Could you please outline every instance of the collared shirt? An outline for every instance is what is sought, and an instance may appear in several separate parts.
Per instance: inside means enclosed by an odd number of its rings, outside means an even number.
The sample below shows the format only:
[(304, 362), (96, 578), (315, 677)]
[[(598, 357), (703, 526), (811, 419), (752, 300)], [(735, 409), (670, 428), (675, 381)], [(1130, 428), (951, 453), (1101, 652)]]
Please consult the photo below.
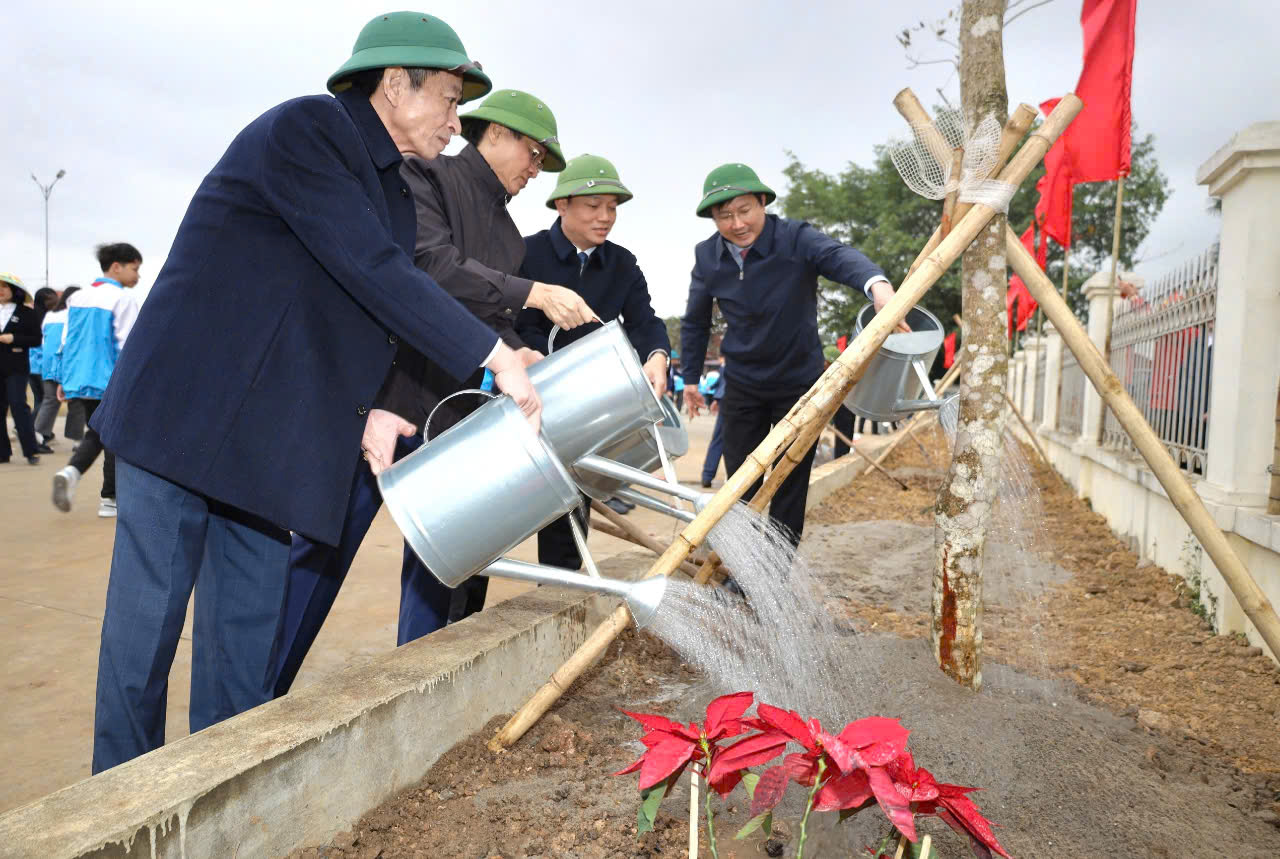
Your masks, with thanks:
[[(410, 156), (401, 167), (401, 174), (411, 191), (415, 203), (417, 223), (414, 251), (415, 263), (480, 320), (494, 329), (506, 343), (516, 350), (523, 345), (513, 325), (532, 288), (532, 281), (516, 274), (525, 255), (525, 244), (506, 207), (511, 198), (479, 150), (469, 144), (457, 156), (441, 156), (429, 161)], [(442, 398), (464, 387), (480, 387), (480, 372), (458, 380), (408, 345), (401, 343), (393, 366), (374, 404), (389, 410), (420, 427)], [(450, 401), (431, 427), (433, 435), (453, 424), (480, 402)]]
[[(653, 311), (646, 280), (634, 256), (624, 248), (608, 241), (590, 251), (586, 265), (580, 268), (579, 251), (564, 234), (559, 217), (550, 228), (525, 238), (526, 254), (520, 273), (537, 281), (565, 286), (578, 293), (604, 322), (620, 319), (632, 345), (644, 361), (655, 352), (670, 353), (670, 344), (664, 323)], [(545, 354), (552, 323), (539, 309), (525, 309), (517, 319), (517, 331), (528, 346)], [(560, 348), (599, 328), (593, 323), (556, 334), (555, 347)]]
[(4, 304), (0, 304), (0, 330), (7, 326), (17, 307), (16, 302), (9, 302)]
[(822, 374), (823, 360), (817, 325), (818, 276), (865, 291), (885, 274), (861, 253), (826, 236), (808, 224), (768, 214), (764, 228), (744, 258), (717, 233), (697, 245), (687, 307), (681, 330), (682, 368), (686, 384), (697, 384), (703, 365), (710, 333), (713, 301), (717, 303), (728, 325), (719, 350), (729, 359), (725, 373), (731, 380), (762, 389), (802, 392)]

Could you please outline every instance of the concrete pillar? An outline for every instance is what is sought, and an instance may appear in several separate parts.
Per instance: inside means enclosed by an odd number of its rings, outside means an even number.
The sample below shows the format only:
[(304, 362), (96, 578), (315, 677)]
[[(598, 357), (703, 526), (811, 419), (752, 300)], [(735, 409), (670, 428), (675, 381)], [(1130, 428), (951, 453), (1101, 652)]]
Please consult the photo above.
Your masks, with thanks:
[(1026, 356), (1024, 351), (1020, 350), (1012, 356), (1010, 361), (1013, 377), (1013, 384), (1009, 394), (1011, 401), (1020, 406), (1025, 388), (1025, 368)]
[[(1102, 353), (1106, 350), (1107, 302), (1112, 294), (1111, 274), (1109, 267), (1092, 275), (1083, 285), (1083, 292), (1088, 302), (1089, 312), (1087, 328), (1090, 339)], [(1083, 400), (1083, 416), (1080, 437), (1082, 441), (1096, 445), (1100, 438), (1104, 406), (1101, 396), (1091, 382), (1086, 379)], [(1119, 271), (1118, 278), (1128, 280), (1135, 276), (1130, 272)], [(1116, 310), (1124, 301), (1116, 292), (1115, 300)]]
[(1273, 457), (1275, 408), (1280, 371), (1280, 240), (1280, 121), (1255, 123), (1237, 134), (1197, 170), (1197, 181), (1222, 203), (1217, 312), (1212, 344), (1212, 376), (1206, 477), (1197, 487), (1206, 500), (1238, 506), (1265, 506), (1269, 492), (1269, 476), (1266, 469)]
[(1033, 422), (1036, 396), (1036, 378), (1041, 359), (1042, 347), (1041, 338), (1035, 335), (1029, 335), (1024, 339), (1025, 363), (1025, 379), (1022, 399), (1019, 402), (1019, 407), (1029, 424)]
[(1046, 363), (1045, 386), (1045, 404), (1041, 428), (1049, 430), (1057, 430), (1062, 364), (1064, 345), (1062, 338), (1052, 323), (1046, 320), (1044, 327), (1045, 346), (1044, 351), (1044, 359)]

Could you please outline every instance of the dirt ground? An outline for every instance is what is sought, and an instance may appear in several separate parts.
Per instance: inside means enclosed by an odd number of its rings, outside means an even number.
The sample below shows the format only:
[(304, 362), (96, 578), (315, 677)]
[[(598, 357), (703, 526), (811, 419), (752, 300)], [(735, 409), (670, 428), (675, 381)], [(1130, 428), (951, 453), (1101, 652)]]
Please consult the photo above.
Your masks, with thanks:
[[(874, 667), (871, 688), (850, 690), (868, 712), (896, 716), (911, 730), (916, 760), (942, 780), (984, 788), (975, 798), (1013, 856), (1280, 857), (1280, 672), (1270, 660), (1231, 636), (1216, 636), (1198, 615), (1181, 579), (1138, 560), (1049, 468), (1032, 468), (1045, 513), (1040, 555), (994, 566), (1018, 570), (1017, 582), (991, 587), (986, 596), (984, 691), (976, 695), (951, 683), (934, 669), (926, 635), (932, 563), (932, 509), (945, 456), (941, 434), (925, 439), (929, 453), (908, 442), (886, 464), (909, 485), (905, 491), (879, 474), (864, 476), (809, 515), (804, 545), (851, 657)], [(297, 851), (295, 857), (641, 857), (686, 855), (688, 840), (688, 780), (664, 801), (655, 832), (636, 836), (637, 776), (610, 777), (640, 755), (640, 729), (618, 707), (696, 720), (715, 690), (656, 639), (629, 631), (512, 750), (496, 756), (484, 746), (503, 719), (492, 722), (441, 758), (420, 784), (399, 794), (324, 847)], [(746, 817), (742, 789), (715, 807), (720, 857), (793, 856), (799, 794), (793, 786), (778, 815), (774, 838), (732, 839)], [(806, 856), (855, 856), (884, 833), (883, 816), (869, 810), (839, 827), (825, 815), (814, 815)], [(934, 820), (924, 824), (945, 857), (970, 856), (967, 847)], [(710, 856), (704, 829), (700, 854)]]

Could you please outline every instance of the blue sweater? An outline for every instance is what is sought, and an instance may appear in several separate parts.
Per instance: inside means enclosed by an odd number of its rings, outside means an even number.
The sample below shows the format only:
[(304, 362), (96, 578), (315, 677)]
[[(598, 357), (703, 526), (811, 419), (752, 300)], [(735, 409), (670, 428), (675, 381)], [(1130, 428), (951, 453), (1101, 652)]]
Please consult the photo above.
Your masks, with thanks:
[(828, 237), (806, 223), (768, 215), (762, 232), (748, 252), (741, 269), (731, 257), (719, 232), (697, 245), (686, 312), (681, 327), (682, 371), (686, 385), (697, 385), (705, 360), (712, 316), (712, 300), (718, 303), (727, 325), (719, 351), (729, 359), (725, 371), (730, 381), (761, 389), (802, 392), (820, 376), (824, 365), (817, 323), (818, 275), (862, 292), (871, 281), (885, 274), (860, 252)]

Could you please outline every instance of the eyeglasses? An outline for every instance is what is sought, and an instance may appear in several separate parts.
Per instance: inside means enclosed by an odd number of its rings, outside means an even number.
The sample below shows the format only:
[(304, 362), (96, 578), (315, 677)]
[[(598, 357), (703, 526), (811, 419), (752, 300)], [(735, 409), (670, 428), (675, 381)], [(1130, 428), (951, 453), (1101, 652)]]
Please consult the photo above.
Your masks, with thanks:
[(525, 139), (529, 141), (530, 158), (532, 165), (541, 170), (547, 153), (532, 141), (532, 139), (526, 137)]

